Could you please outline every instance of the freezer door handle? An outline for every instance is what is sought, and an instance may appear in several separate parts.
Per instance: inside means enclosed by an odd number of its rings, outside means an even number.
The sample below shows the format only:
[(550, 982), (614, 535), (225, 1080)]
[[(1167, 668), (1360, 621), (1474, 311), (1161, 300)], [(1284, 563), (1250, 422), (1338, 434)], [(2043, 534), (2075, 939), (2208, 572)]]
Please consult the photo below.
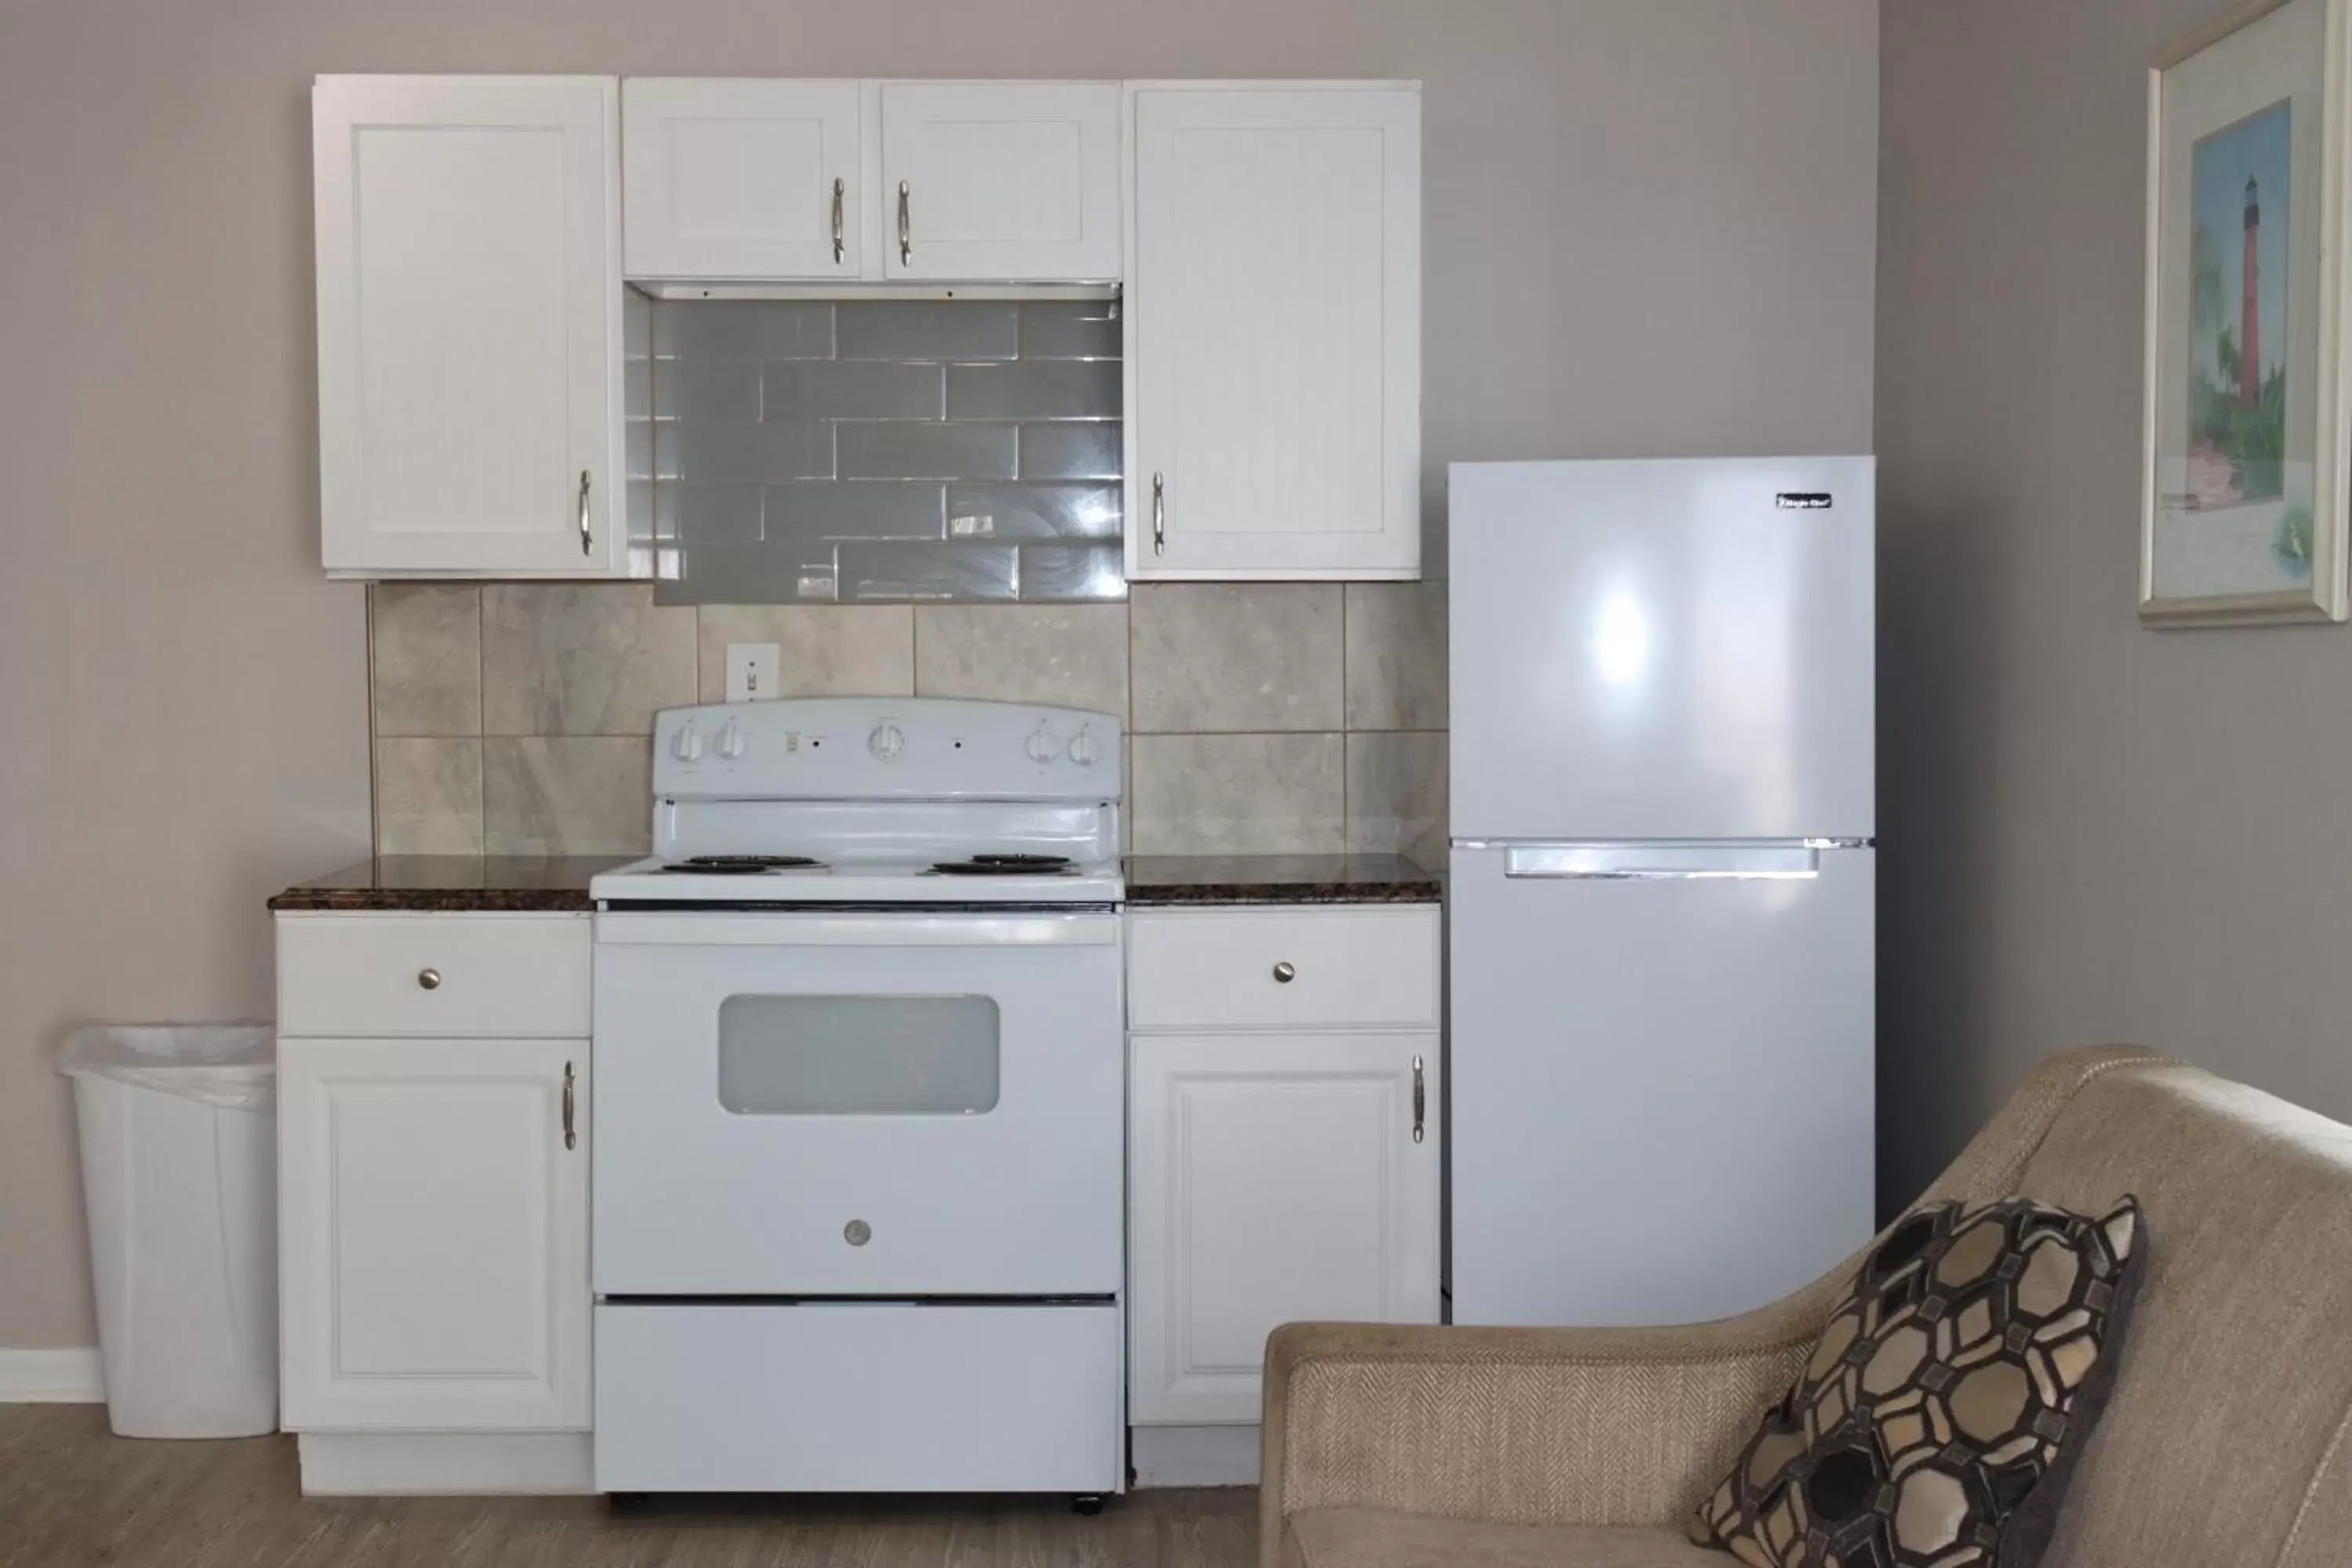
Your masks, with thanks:
[(1562, 844), (1511, 847), (1505, 853), (1505, 876), (1513, 879), (1631, 880), (1803, 879), (1817, 877), (1822, 841), (1778, 844), (1719, 844), (1688, 843), (1644, 845)]

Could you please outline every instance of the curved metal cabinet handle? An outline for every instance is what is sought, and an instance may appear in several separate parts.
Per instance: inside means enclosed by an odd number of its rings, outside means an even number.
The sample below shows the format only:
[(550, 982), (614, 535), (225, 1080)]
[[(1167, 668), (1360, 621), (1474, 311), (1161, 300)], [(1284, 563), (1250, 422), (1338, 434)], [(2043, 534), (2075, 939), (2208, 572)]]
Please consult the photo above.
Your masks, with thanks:
[(1417, 1054), (1412, 1060), (1412, 1142), (1418, 1144), (1424, 1141), (1426, 1100), (1424, 1058)]
[(590, 510), (591, 472), (583, 469), (580, 479), (578, 500), (578, 527), (583, 555), (587, 556), (593, 554), (593, 536), (591, 531)]
[(837, 266), (843, 261), (845, 249), (844, 225), (845, 181), (837, 176), (833, 182), (831, 207), (832, 239), (833, 259)]
[(437, 989), (441, 985), (443, 977), (436, 968), (427, 967), (419, 972), (416, 979), (420, 988), (429, 991)]
[(901, 180), (898, 194), (898, 232), (902, 265), (911, 264), (910, 218), (910, 191), (908, 182)]
[(1155, 555), (1164, 555), (1166, 545), (1164, 481), (1161, 472), (1155, 472), (1152, 479), (1152, 519), (1153, 548)]
[(1272, 971), (1273, 978), (1279, 984), (1288, 984), (1295, 980), (1297, 972), (1294, 964), (1287, 961), (1281, 961), (1275, 964)]
[(564, 1068), (562, 1098), (562, 1113), (564, 1147), (568, 1150), (576, 1149), (575, 1108), (575, 1072), (573, 1063), (567, 1061)]

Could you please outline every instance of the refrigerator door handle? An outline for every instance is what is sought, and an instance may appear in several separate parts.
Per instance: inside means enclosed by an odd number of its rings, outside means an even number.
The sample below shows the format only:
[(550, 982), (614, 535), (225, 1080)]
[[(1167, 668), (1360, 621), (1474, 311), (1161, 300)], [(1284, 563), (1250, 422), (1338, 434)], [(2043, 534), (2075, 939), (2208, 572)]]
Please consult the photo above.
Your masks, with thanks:
[(1521, 845), (1506, 848), (1504, 872), (1507, 879), (1633, 880), (1692, 880), (1810, 879), (1819, 875), (1822, 841), (1767, 844), (1709, 843)]

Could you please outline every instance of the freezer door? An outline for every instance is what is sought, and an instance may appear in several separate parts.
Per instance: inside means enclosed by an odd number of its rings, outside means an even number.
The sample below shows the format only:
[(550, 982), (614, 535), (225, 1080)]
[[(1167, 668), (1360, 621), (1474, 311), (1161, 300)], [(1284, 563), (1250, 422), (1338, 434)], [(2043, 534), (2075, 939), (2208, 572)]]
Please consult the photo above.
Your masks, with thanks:
[(1451, 473), (1451, 816), (1457, 837), (1500, 839), (1569, 836), (1605, 839), (1874, 837), (1874, 460), (1850, 458), (1454, 465)]
[(1679, 845), (1457, 849), (1451, 868), (1451, 1277), (1453, 1321), (1482, 1324), (1647, 1325), (1714, 1320), (1768, 1302), (1826, 1271), (1871, 1235), (1874, 1200), (1874, 852), (1789, 846), (1726, 846), (1713, 865), (1700, 863), (1706, 846)]

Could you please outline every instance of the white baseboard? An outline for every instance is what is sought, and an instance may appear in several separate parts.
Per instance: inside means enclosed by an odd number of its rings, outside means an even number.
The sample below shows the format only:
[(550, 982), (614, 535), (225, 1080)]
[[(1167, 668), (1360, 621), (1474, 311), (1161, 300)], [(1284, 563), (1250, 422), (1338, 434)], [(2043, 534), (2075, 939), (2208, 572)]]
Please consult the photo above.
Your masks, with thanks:
[(1261, 1426), (1253, 1425), (1139, 1426), (1132, 1427), (1130, 1455), (1136, 1489), (1256, 1486), (1260, 1478)]
[(304, 1496), (576, 1494), (594, 1492), (591, 1433), (302, 1433), (298, 1439), (302, 1492)]
[(103, 1380), (100, 1353), (96, 1348), (41, 1350), (0, 1349), (0, 1404), (65, 1403), (100, 1403), (104, 1399)]

